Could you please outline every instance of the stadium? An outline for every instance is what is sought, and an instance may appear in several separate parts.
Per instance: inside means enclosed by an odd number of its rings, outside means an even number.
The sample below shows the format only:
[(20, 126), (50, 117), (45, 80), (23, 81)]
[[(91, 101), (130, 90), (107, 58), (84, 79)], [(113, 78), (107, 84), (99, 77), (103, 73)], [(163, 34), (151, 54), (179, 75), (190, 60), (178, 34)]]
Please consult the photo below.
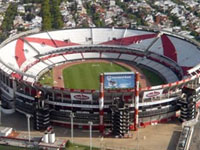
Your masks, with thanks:
[[(41, 129), (50, 123), (57, 125), (70, 126), (72, 117), (73, 117), (73, 125), (78, 128), (87, 129), (89, 126), (88, 121), (93, 121), (93, 128), (104, 132), (105, 129), (113, 126), (113, 113), (122, 102), (124, 108), (128, 113), (128, 129), (134, 129), (136, 125), (143, 126), (165, 122), (180, 116), (180, 107), (178, 104), (182, 94), (182, 87), (188, 87), (193, 88), (196, 92), (195, 104), (197, 108), (200, 103), (198, 96), (200, 82), (199, 81), (200, 48), (199, 44), (185, 37), (170, 32), (153, 29), (144, 29), (96, 28), (78, 28), (76, 29), (69, 29), (45, 32), (41, 32), (37, 29), (19, 34), (9, 38), (1, 44), (0, 49), (1, 53), (0, 58), (0, 71), (2, 110), (5, 114), (10, 114), (16, 111), (24, 114), (28, 114), (35, 118), (35, 125), (37, 129)], [(132, 88), (124, 89), (103, 89), (99, 87), (99, 89), (86, 89), (67, 88), (59, 85), (57, 86), (42, 85), (39, 81), (43, 76), (51, 70), (62, 65), (77, 63), (81, 64), (91, 60), (112, 62), (112, 64), (119, 63), (128, 66), (145, 68), (156, 74), (163, 80), (163, 84), (152, 86), (151, 85), (141, 86), (137, 91)], [(97, 79), (101, 84), (103, 79), (100, 76), (100, 81)], [(135, 99), (139, 101), (135, 105)], [(134, 116), (138, 117), (137, 122)], [(63, 79), (60, 74), (59, 79)], [(142, 82), (140, 78), (138, 82)]]

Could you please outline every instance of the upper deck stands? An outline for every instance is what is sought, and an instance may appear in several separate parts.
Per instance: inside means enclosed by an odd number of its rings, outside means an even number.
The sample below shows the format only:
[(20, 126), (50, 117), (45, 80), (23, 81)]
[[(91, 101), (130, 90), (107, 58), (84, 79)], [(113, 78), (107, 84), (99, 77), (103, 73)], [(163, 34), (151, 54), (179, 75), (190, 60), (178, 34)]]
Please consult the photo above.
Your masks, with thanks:
[[(91, 37), (91, 29), (72, 29), (70, 30), (63, 30), (48, 32), (49, 34), (53, 39), (53, 40), (60, 41), (64, 41), (68, 42), (66, 41), (73, 43), (77, 43), (81, 45), (86, 44), (91, 44), (90, 40), (89, 40)], [(58, 44), (57, 41), (56, 43)]]
[(82, 59), (82, 55), (79, 53), (73, 53), (75, 54), (70, 54), (62, 55), (68, 60), (73, 60)]
[(49, 58), (50, 61), (54, 63), (52, 64), (56, 64), (61, 62), (65, 62), (67, 60), (61, 55), (58, 56)]
[(90, 58), (100, 58), (100, 53), (96, 52), (88, 52), (86, 53), (82, 53), (84, 58), (87, 58), (85, 59)]
[[(9, 43), (1, 48), (1, 54), (0, 59), (7, 64), (20, 71), (23, 71), (25, 65), (23, 64), (28, 64), (34, 57), (41, 54), (56, 53), (56, 51), (61, 49), (61, 47), (64, 51), (66, 47), (81, 46), (85, 45), (87, 46), (91, 45), (114, 46), (127, 47), (131, 49), (143, 52), (149, 48), (149, 51), (167, 57), (172, 60), (184, 69), (186, 70), (192, 68), (200, 63), (200, 52), (198, 47), (188, 41), (179, 38), (165, 33), (158, 37), (158, 32), (153, 32), (138, 30), (121, 29), (109, 28), (89, 28), (87, 29), (72, 29), (39, 33), (20, 38)], [(120, 56), (120, 54), (108, 53), (104, 51), (100, 54), (96, 56), (92, 54), (88, 53), (78, 54), (64, 55), (59, 58), (63, 60), (61, 61), (79, 59), (92, 57), (93, 58), (112, 58), (117, 59), (120, 57), (125, 60), (125, 55)], [(58, 61), (53, 59), (51, 60), (45, 60), (47, 64), (51, 65)], [(131, 56), (127, 59), (131, 60), (134, 56)], [(156, 37), (158, 39), (155, 41)]]
[(5, 63), (10, 65), (10, 66), (14, 68), (19, 69), (18, 63), (16, 62), (20, 62), (24, 61), (22, 59), (24, 58), (21, 58), (21, 53), (20, 53), (16, 55), (15, 48), (16, 48), (16, 44), (17, 42), (15, 41), (13, 41), (3, 47), (3, 49), (1, 49), (1, 52), (0, 59), (5, 62)]
[(131, 61), (133, 61), (137, 56), (126, 54), (121, 54), (120, 57), (120, 59)]
[(108, 53), (104, 52), (101, 54), (101, 58), (108, 58), (117, 59), (119, 57), (120, 53), (114, 53), (110, 52)]
[(177, 63), (181, 66), (193, 67), (198, 64), (199, 64), (199, 57), (200, 49), (195, 45), (189, 42), (183, 41), (185, 40), (178, 39), (174, 37), (170, 36), (167, 37), (172, 41), (172, 42), (176, 49), (177, 57)]

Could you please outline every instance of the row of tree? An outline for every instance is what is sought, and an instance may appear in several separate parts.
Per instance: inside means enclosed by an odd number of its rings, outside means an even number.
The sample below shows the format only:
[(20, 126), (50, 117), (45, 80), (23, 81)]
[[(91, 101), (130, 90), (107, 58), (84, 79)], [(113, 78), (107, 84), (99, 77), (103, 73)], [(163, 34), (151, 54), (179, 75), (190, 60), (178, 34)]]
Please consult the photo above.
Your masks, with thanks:
[(17, 8), (16, 4), (12, 3), (11, 3), (7, 9), (5, 13), (4, 20), (3, 20), (1, 28), (3, 32), (7, 32), (11, 30), (13, 26), (13, 21), (15, 17), (17, 14)]
[(42, 5), (41, 15), (43, 20), (42, 23), (42, 30), (47, 31), (47, 30), (56, 29), (61, 29), (63, 26), (63, 21), (59, 7), (61, 0), (43, 0)]
[(13, 29), (13, 21), (15, 17), (17, 14), (17, 5), (14, 3), (10, 3), (10, 4), (5, 13), (3, 21), (1, 27), (2, 32), (0, 34), (0, 42), (4, 40), (8, 37), (9, 33), (9, 31)]

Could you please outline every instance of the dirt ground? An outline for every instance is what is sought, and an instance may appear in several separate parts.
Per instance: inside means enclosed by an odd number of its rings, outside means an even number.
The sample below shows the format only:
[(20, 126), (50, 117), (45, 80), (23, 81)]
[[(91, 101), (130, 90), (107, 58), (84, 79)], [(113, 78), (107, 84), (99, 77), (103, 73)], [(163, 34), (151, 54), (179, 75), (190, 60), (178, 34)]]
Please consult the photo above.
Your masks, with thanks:
[(109, 62), (115, 63), (130, 69), (131, 71), (135, 72), (139, 72), (140, 76), (140, 79), (139, 79), (141, 87), (143, 88), (144, 87), (150, 86), (150, 84), (140, 69), (136, 67), (131, 66), (123, 62), (119, 61), (115, 61), (103, 60), (96, 59), (94, 60), (86, 60), (82, 61), (68, 62), (62, 65), (57, 66), (53, 68), (53, 72), (54, 86), (56, 87), (60, 87), (64, 88), (64, 84), (62, 74), (62, 70), (68, 67), (79, 64), (83, 63), (98, 62), (111, 63)]
[[(100, 134), (96, 131), (93, 131), (93, 138), (92, 140), (93, 146), (100, 147), (103, 149), (107, 148), (111, 148), (115, 150), (175, 150), (176, 148), (176, 144), (180, 135), (181, 129), (181, 125), (177, 120), (168, 123), (155, 125), (153, 126), (148, 126), (145, 128), (139, 128), (139, 132), (131, 132), (133, 136), (130, 138), (123, 138), (125, 139), (117, 138), (102, 138)], [(19, 138), (24, 138), (28, 139), (27, 126), (27, 121), (25, 115), (20, 114), (18, 113), (14, 113), (16, 114), (8, 115), (2, 114), (2, 123), (0, 126), (12, 127), (14, 129), (19, 133), (17, 136)], [(85, 145), (89, 145), (90, 142), (89, 137), (89, 131), (77, 129), (74, 129), (74, 142), (77, 143)], [(54, 127), (55, 131), (57, 140), (66, 140), (71, 139), (71, 130), (67, 128), (61, 127)], [(33, 138), (37, 138), (42, 136), (43, 132), (33, 131), (33, 120), (31, 120), (31, 137)]]

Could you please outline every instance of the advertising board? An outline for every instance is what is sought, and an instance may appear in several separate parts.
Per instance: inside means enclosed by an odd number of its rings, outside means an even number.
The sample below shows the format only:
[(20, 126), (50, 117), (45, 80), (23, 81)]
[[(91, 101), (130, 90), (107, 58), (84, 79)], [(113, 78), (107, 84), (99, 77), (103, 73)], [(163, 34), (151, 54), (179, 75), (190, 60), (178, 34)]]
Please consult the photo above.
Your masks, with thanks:
[(135, 86), (135, 74), (132, 72), (116, 72), (112, 73), (104, 73), (104, 89), (123, 89), (134, 88)]
[(92, 99), (92, 95), (90, 94), (74, 93), (69, 94), (71, 95), (71, 99), (74, 100), (80, 100), (91, 101)]
[(143, 99), (153, 98), (154, 97), (158, 97), (162, 96), (163, 90), (164, 89), (158, 89), (160, 90), (146, 91), (145, 91), (143, 95)]

